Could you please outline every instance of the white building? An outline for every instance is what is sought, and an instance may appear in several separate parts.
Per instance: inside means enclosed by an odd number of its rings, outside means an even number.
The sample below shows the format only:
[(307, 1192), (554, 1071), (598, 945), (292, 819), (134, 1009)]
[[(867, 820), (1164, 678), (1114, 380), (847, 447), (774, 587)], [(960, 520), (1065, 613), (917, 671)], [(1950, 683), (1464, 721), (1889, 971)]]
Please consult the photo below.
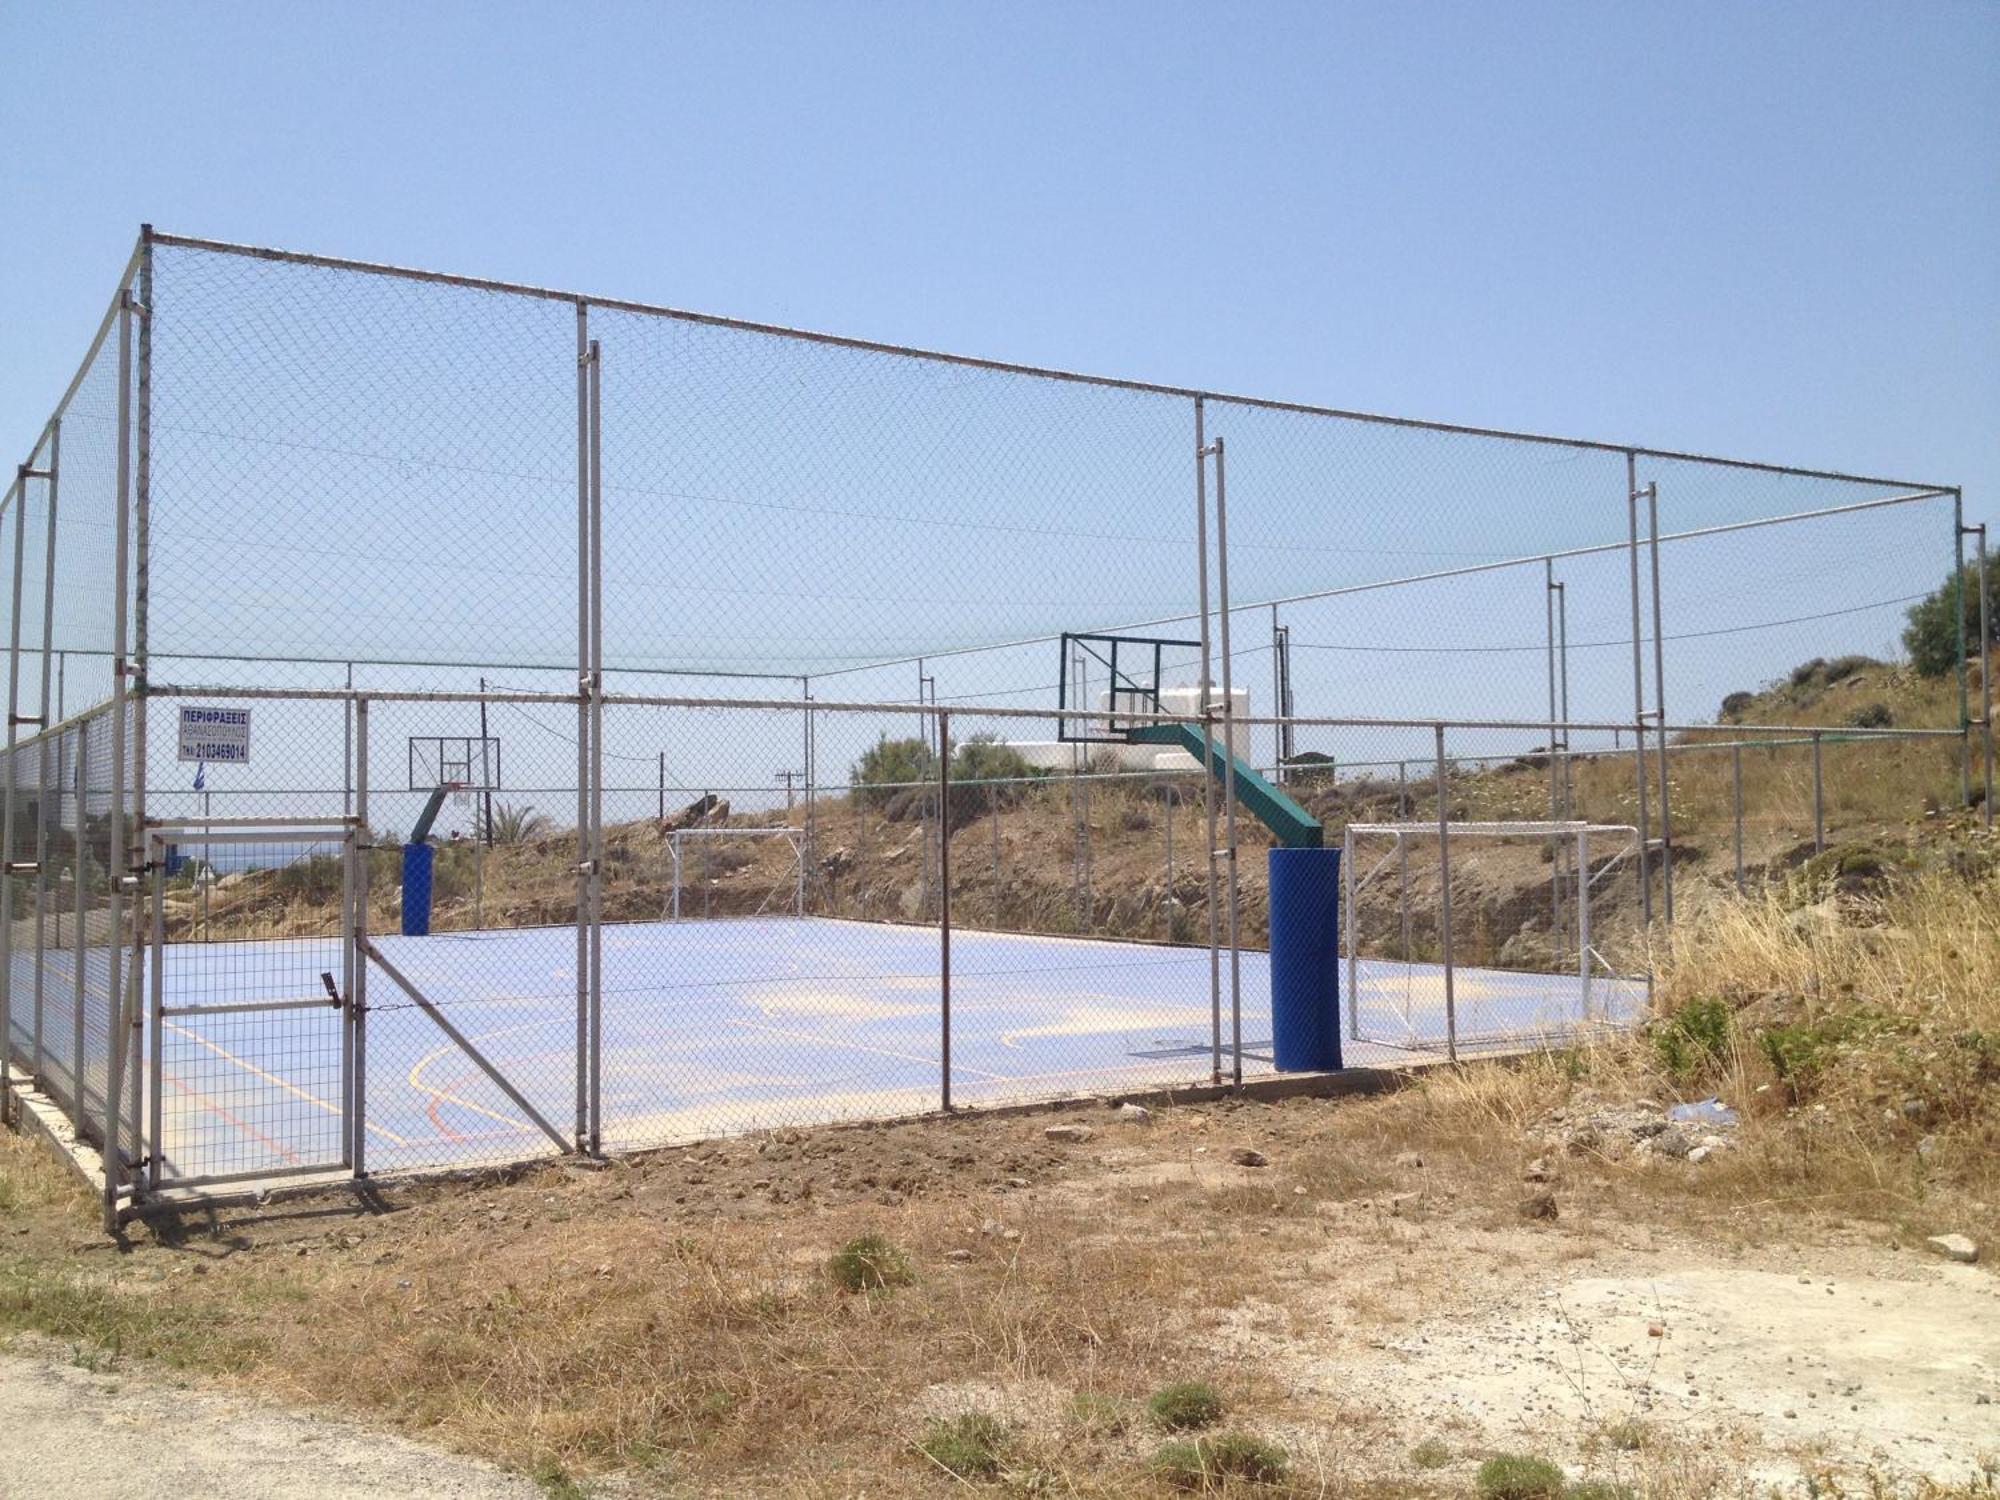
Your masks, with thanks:
[[(1011, 741), (1006, 743), (1033, 768), (1052, 771), (1101, 770), (1184, 772), (1200, 769), (1196, 757), (1180, 749), (1148, 744), (1047, 741), (1027, 742)], [(1250, 713), (1250, 690), (1235, 686), (1231, 694), (1232, 724), (1228, 742), (1239, 757), (1248, 758), (1251, 729), (1240, 721)], [(1162, 688), (1158, 712), (1197, 718), (1200, 711), (1200, 691), (1196, 686)], [(1098, 706), (1109, 713), (1143, 713), (1155, 711), (1142, 693), (1118, 692), (1115, 705), (1109, 692), (1098, 695)], [(1111, 732), (1107, 721), (1090, 720), (1087, 732), (1100, 735)], [(1208, 702), (1218, 712), (1224, 700), (1219, 688), (1211, 686)], [(1218, 738), (1222, 738), (1220, 718), (1214, 727)]]

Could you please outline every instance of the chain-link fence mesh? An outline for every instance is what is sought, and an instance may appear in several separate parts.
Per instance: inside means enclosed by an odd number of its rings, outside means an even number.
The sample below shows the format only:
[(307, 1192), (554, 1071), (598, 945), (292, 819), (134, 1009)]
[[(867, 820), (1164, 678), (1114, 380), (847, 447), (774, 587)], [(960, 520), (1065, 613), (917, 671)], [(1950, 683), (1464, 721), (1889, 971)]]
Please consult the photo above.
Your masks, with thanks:
[[(2, 509), (13, 686), (2, 975), (9, 1061), (159, 1189), (306, 1173), (458, 1167), (752, 1129), (1094, 1092), (1201, 1086), (1272, 1071), (1296, 1039), (1298, 984), (1336, 1011), (1347, 1065), (1538, 1042), (1638, 1013), (1653, 939), (1679, 902), (1822, 878), (1827, 850), (1964, 799), (1981, 746), (1961, 653), (1901, 650), (1903, 620), (1958, 557), (1959, 496), (1949, 489), (1390, 420), (1002, 366), (572, 296), (161, 237), (141, 244), (131, 284)], [(1288, 856), (1340, 849), (1346, 876), (1306, 885), (1345, 936), (1301, 968)], [(240, 748), (189, 741), (181, 713), (245, 715)]]

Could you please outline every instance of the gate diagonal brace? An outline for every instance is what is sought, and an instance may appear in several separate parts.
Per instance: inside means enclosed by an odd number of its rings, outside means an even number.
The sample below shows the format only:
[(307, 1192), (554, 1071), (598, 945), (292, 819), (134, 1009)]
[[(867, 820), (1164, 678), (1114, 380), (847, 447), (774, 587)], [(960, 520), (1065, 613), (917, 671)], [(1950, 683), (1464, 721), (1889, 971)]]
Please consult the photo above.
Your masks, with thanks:
[(437, 1024), (440, 1029), (465, 1053), (514, 1104), (567, 1155), (573, 1150), (573, 1143), (557, 1131), (512, 1084), (408, 977), (392, 964), (372, 941), (363, 940), (361, 946), (366, 955)]

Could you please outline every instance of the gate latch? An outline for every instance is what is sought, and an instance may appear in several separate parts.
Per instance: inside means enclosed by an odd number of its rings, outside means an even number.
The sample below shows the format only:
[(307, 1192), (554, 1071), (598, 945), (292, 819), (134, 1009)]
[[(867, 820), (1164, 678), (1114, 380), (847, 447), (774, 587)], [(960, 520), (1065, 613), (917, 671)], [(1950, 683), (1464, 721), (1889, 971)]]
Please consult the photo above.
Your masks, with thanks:
[(331, 973), (327, 971), (322, 971), (320, 978), (331, 1005), (337, 1008), (343, 1003), (336, 983)]

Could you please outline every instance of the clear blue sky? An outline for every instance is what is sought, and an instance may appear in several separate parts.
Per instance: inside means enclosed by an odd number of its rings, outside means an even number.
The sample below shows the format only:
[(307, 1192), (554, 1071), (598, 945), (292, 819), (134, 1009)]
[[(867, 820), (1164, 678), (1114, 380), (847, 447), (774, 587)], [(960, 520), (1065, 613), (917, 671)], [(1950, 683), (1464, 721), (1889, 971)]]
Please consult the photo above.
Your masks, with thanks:
[[(168, 230), (479, 274), (1042, 364), (1341, 406), (1963, 484), (1974, 519), (2000, 506), (2000, 3), (1244, 5), (93, 5), (0, 3), (0, 455), (19, 461), (73, 369), (142, 219)], [(1668, 579), (1681, 629), (1759, 623), (1838, 597), (1888, 600), (1934, 584), (1944, 559), (1935, 526), (1907, 557), (1850, 534), (1840, 557), (1790, 554), (1798, 580), (1774, 575), (1764, 554), (1714, 565), (1705, 598), (1685, 574)], [(1860, 619), (1688, 647), (1678, 713), (1709, 714), (1720, 694), (1831, 649), (1892, 650), (1899, 603)], [(1437, 704), (1382, 701), (1377, 667), (1337, 655), (1353, 635), (1332, 611), (1301, 626), (1318, 684), (1302, 711), (1429, 711)], [(1622, 583), (1574, 591), (1608, 610), (1575, 633), (1604, 647), (1598, 709), (1622, 694)], [(1240, 566), (1266, 561), (1270, 595), (1320, 576), (1311, 553), (1247, 533)], [(1530, 578), (1498, 640), (1515, 642), (1532, 712), (1541, 596)], [(1043, 652), (940, 690), (996, 691), (1053, 675)], [(1470, 593), (1389, 630), (1458, 632)], [(1353, 577), (1408, 571), (1387, 552), (1347, 563)], [(913, 673), (901, 669), (853, 696), (905, 696)], [(944, 645), (934, 623), (906, 609), (888, 622)]]
[(2000, 450), (2000, 4), (1649, 5), (257, 5), (114, 6), (6, 1), (0, 8), (0, 340), (0, 447), (16, 462), (70, 373), (137, 225), (449, 268), (1029, 361), (1376, 409), (1963, 482), (1973, 514), (1994, 514)]

